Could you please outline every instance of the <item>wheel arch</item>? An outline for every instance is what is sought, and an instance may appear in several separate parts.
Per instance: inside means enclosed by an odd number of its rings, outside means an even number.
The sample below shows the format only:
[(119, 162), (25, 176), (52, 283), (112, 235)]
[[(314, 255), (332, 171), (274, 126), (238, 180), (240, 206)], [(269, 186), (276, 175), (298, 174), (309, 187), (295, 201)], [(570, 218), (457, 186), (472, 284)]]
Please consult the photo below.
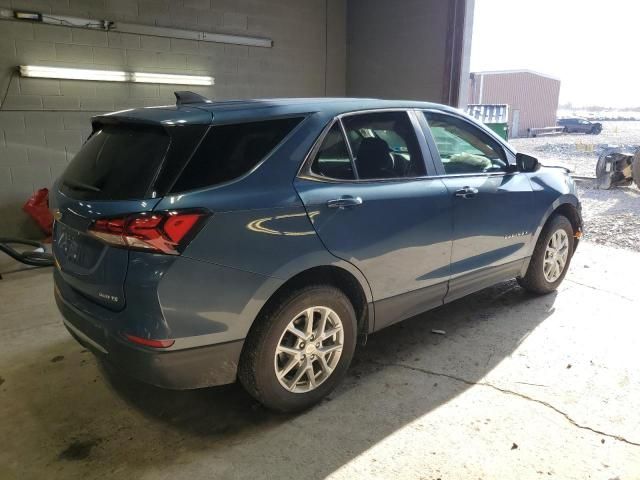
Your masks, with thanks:
[[(574, 195), (568, 194), (560, 197), (553, 203), (545, 213), (536, 230), (531, 243), (530, 254), (532, 254), (536, 244), (543, 229), (553, 215), (558, 214), (562, 215), (568, 218), (572, 225), (574, 230), (574, 237), (575, 241), (574, 246), (577, 246), (579, 239), (576, 235), (577, 233), (582, 231), (582, 221), (579, 209), (580, 204), (578, 198)], [(526, 270), (527, 265), (523, 268)]]
[(261, 307), (248, 333), (250, 335), (258, 321), (262, 317), (282, 299), (293, 292), (310, 285), (320, 284), (333, 286), (341, 290), (350, 300), (354, 308), (358, 324), (358, 334), (367, 335), (373, 327), (373, 311), (370, 294), (369, 286), (363, 284), (352, 272), (340, 266), (332, 265), (323, 265), (308, 268), (294, 275), (276, 289)]

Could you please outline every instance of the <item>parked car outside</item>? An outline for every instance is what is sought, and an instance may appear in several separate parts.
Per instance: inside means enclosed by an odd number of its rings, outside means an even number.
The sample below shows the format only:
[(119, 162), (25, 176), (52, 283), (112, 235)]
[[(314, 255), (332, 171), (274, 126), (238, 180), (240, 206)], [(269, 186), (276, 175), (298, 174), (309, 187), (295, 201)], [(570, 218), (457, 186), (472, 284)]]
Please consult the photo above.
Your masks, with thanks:
[(558, 126), (564, 127), (564, 133), (581, 133), (599, 135), (602, 131), (602, 124), (597, 122), (592, 122), (583, 118), (574, 117), (572, 118), (562, 118), (557, 121)]
[(337, 386), (350, 365), (358, 338), (501, 281), (516, 278), (525, 289), (542, 295), (556, 289), (566, 274), (582, 228), (580, 204), (573, 181), (565, 169), (541, 167), (535, 158), (520, 154), (491, 131), (458, 110), (430, 103), (357, 99), (294, 99), (209, 102), (192, 94), (182, 93), (176, 106), (136, 109), (93, 117), (93, 133), (54, 186), (55, 299), (71, 335), (104, 360), (139, 380), (170, 389), (191, 389), (240, 381), (250, 394), (272, 410), (297, 411), (315, 404)]

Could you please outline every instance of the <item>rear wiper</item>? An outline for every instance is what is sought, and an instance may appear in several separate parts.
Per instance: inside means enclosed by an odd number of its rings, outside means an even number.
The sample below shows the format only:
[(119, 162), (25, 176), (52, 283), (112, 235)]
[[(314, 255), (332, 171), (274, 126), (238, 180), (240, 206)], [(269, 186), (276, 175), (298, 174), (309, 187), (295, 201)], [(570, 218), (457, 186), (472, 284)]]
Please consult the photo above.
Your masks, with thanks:
[(73, 180), (69, 180), (65, 179), (62, 183), (67, 186), (76, 190), (80, 190), (96, 192), (101, 192), (101, 189), (92, 185), (91, 185)]

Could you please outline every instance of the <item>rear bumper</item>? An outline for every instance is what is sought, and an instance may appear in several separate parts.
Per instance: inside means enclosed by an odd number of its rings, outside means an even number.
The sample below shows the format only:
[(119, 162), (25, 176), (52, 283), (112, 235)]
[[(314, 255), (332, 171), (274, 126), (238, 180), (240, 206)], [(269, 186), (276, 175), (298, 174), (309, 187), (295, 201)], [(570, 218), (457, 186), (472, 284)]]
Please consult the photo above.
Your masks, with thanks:
[(72, 305), (63, 298), (58, 288), (55, 288), (55, 298), (57, 306), (63, 316), (65, 326), (73, 337), (83, 346), (119, 370), (143, 382), (167, 389), (184, 390), (233, 383), (236, 379), (237, 367), (244, 340), (187, 349), (162, 351), (130, 344)]

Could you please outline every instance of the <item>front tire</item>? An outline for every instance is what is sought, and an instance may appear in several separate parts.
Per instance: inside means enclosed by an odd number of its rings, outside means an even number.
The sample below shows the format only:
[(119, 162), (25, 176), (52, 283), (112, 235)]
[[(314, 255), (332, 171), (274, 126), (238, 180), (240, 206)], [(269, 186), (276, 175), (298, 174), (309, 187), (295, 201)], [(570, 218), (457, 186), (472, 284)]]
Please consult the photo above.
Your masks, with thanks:
[(521, 286), (532, 293), (541, 294), (547, 294), (556, 290), (565, 277), (568, 270), (574, 249), (574, 238), (573, 227), (569, 220), (563, 215), (553, 215), (543, 229), (537, 242), (525, 276), (517, 279)]
[(257, 322), (247, 338), (240, 361), (238, 377), (242, 385), (251, 395), (268, 408), (282, 412), (294, 412), (306, 409), (317, 403), (337, 386), (345, 375), (355, 350), (357, 327), (356, 317), (352, 304), (343, 292), (331, 285), (315, 285), (292, 292), (267, 310)]

